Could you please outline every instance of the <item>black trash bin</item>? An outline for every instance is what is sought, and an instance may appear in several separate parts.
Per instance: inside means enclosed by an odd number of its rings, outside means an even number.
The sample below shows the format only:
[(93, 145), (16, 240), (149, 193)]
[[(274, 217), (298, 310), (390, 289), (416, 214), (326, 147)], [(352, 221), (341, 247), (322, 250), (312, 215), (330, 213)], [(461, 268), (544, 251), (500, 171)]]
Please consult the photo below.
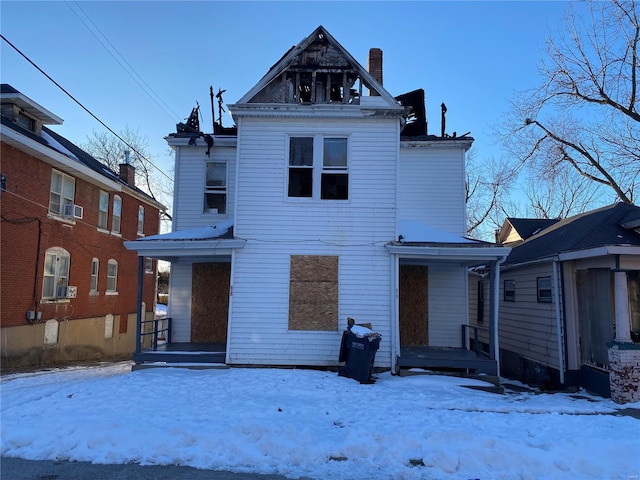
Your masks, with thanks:
[(378, 333), (373, 333), (362, 335), (358, 335), (352, 332), (350, 326), (343, 334), (340, 350), (339, 361), (345, 363), (343, 367), (338, 371), (339, 375), (354, 379), (362, 383), (374, 383), (372, 377), (372, 373), (375, 356), (380, 344), (381, 337)]

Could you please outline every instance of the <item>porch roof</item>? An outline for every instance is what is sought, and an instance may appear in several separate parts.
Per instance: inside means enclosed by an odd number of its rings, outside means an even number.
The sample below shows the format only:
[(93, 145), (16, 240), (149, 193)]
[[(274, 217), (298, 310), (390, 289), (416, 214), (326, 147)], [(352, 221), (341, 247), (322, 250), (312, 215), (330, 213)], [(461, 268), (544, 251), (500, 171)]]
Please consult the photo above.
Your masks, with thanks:
[(134, 241), (124, 242), (126, 249), (137, 251), (138, 256), (145, 256), (169, 261), (181, 257), (197, 257), (226, 256), (231, 255), (232, 250), (243, 247), (247, 241), (233, 237), (233, 220), (226, 220), (213, 225), (178, 231), (141, 238)]
[(471, 265), (488, 261), (498, 260), (506, 257), (510, 252), (512, 248), (459, 236), (416, 221), (400, 220), (398, 231), (398, 241), (389, 242), (386, 247), (389, 252), (405, 259), (410, 259), (418, 261), (454, 261)]

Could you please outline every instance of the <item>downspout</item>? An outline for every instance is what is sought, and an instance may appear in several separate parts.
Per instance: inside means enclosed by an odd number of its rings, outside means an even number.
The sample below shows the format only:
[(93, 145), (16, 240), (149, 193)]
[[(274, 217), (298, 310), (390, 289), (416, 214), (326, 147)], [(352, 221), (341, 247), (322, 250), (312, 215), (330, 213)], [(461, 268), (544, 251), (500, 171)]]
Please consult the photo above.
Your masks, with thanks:
[(557, 336), (558, 359), (559, 367), (560, 382), (563, 386), (565, 382), (564, 348), (563, 350), (564, 342), (564, 335), (562, 325), (562, 321), (560, 305), (559, 277), (558, 270), (558, 260), (554, 259), (552, 264), (553, 268), (553, 280), (554, 286), (553, 290), (555, 309)]
[(494, 267), (495, 271), (494, 275), (493, 296), (494, 294), (492, 316), (493, 330), (492, 334), (494, 339), (494, 358), (496, 362), (498, 378), (500, 375), (500, 364), (499, 347), (498, 324), (498, 309), (499, 301), (500, 279), (500, 267), (506, 260), (508, 256), (502, 256), (496, 263)]

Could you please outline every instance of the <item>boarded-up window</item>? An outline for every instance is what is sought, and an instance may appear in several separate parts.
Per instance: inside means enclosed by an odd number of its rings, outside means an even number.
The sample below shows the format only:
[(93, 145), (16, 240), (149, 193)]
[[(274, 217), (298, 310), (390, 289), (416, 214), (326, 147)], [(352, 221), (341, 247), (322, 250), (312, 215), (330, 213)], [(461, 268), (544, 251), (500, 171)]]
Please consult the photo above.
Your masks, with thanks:
[(338, 331), (338, 256), (291, 256), (290, 267), (289, 316), (289, 330), (315, 330)]

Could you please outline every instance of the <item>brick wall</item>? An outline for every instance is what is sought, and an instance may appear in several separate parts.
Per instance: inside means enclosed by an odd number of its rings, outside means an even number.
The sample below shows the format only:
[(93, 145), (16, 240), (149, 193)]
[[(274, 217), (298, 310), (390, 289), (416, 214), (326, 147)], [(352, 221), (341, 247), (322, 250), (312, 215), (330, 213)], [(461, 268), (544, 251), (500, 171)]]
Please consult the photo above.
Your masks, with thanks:
[[(7, 177), (7, 190), (1, 192), (0, 297), (0, 326), (4, 328), (29, 324), (26, 318), (26, 311), (41, 310), (41, 322), (51, 319), (70, 320), (91, 317), (101, 317), (109, 313), (127, 318), (127, 314), (136, 312), (138, 267), (137, 254), (124, 248), (123, 241), (138, 239), (137, 230), (138, 209), (141, 204), (145, 209), (145, 235), (151, 235), (159, 232), (159, 211), (124, 191), (117, 194), (122, 198), (122, 219), (121, 236), (97, 230), (100, 188), (76, 177), (74, 202), (84, 207), (84, 218), (73, 222), (66, 222), (47, 217), (52, 166), (10, 146), (2, 143), (0, 147), (1, 173)], [(47, 303), (41, 301), (45, 252), (52, 247), (62, 247), (70, 253), (69, 285), (77, 286), (77, 297), (63, 302)], [(110, 258), (118, 262), (117, 295), (105, 295), (107, 267)], [(144, 274), (144, 302), (150, 309), (154, 303), (155, 274)], [(98, 295), (90, 295), (89, 291), (92, 258), (99, 258)], [(111, 228), (112, 203), (115, 192), (110, 191), (109, 228)]]

